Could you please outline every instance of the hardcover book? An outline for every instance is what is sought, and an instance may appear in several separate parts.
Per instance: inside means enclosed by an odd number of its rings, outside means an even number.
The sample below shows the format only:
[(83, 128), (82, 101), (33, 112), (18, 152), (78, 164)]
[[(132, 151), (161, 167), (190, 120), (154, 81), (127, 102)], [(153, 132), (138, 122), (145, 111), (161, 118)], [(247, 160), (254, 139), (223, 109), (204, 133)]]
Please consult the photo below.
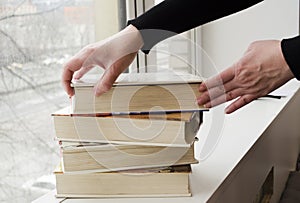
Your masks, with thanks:
[(161, 114), (163, 113), (149, 114), (121, 115), (93, 114), (72, 114), (69, 107), (67, 107), (52, 114), (56, 135), (59, 140), (67, 141), (88, 142), (95, 142), (121, 144), (150, 145), (187, 147), (193, 143), (199, 127), (202, 122), (202, 112), (197, 111), (193, 112), (173, 113)]
[(149, 168), (154, 167), (178, 165), (193, 164), (198, 163), (194, 155), (194, 145), (187, 147), (170, 147), (152, 146), (130, 145), (117, 145), (111, 144), (89, 143), (78, 143), (62, 142), (63, 171), (66, 173), (82, 173), (99, 172), (116, 171), (132, 169)]
[(80, 198), (103, 197), (161, 197), (184, 196), (191, 196), (189, 184), (189, 174), (191, 173), (191, 169), (190, 165), (184, 165), (180, 166), (175, 166), (134, 170), (130, 170), (119, 172), (94, 173), (82, 174), (66, 174), (60, 169), (55, 170), (57, 197), (75, 197)]
[(200, 77), (191, 74), (179, 75), (168, 73), (161, 73), (139, 73), (121, 74), (111, 89), (107, 92), (97, 97), (94, 96), (93, 88), (99, 78), (100, 77), (92, 77), (79, 80), (73, 80), (72, 85), (75, 90), (75, 94), (72, 99), (73, 113), (107, 113), (116, 112), (123, 113), (161, 111), (166, 112), (200, 110), (206, 110), (203, 106), (199, 106), (196, 102), (196, 98), (200, 95), (198, 88), (202, 81)]

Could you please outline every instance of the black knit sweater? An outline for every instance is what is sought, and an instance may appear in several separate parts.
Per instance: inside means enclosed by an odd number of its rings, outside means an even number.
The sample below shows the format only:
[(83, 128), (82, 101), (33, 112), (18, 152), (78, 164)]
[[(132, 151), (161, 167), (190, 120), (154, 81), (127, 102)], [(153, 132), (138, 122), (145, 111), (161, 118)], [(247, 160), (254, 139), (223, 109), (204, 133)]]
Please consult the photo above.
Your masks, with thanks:
[[(212, 1), (190, 0), (165, 0), (138, 17), (127, 22), (133, 25), (140, 31), (144, 41), (144, 45), (141, 50), (148, 53), (155, 44), (167, 38), (209, 22), (234, 13), (247, 8), (264, 0), (240, 0), (218, 1), (210, 0)], [(300, 81), (300, 37), (298, 36), (294, 38), (286, 39), (281, 41), (282, 51), (286, 61), (294, 75)]]

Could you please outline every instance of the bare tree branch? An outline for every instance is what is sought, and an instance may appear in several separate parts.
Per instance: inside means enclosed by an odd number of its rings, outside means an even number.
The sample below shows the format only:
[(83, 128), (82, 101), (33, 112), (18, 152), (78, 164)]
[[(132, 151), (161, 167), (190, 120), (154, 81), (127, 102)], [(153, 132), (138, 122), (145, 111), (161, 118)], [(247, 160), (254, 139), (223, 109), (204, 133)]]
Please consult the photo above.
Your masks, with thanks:
[(26, 131), (27, 132), (32, 135), (35, 139), (39, 141), (39, 143), (43, 145), (47, 151), (48, 150), (50, 153), (54, 154), (57, 154), (57, 151), (51, 148), (49, 148), (49, 145), (45, 139), (44, 141), (41, 137), (31, 130), (30, 126), (29, 128), (28, 126), (18, 114), (15, 109), (11, 104), (7, 102), (6, 104), (9, 108), (12, 113), (15, 117), (17, 122), (18, 122), (19, 126), (22, 126)]
[(27, 55), (21, 48), (13, 38), (8, 34), (2, 30), (0, 28), (0, 33), (9, 39), (11, 42), (17, 49), (25, 59), (29, 59), (30, 61), (30, 57), (28, 56)]
[[(31, 86), (27, 87), (24, 87), (12, 90), (9, 90), (7, 86), (6, 87), (6, 91), (0, 91), (0, 96), (8, 95), (14, 93), (22, 92), (23, 91), (32, 89), (32, 87)], [(47, 82), (37, 85), (35, 85), (35, 89), (40, 88), (42, 88), (46, 86), (57, 84), (61, 81), (59, 80), (54, 80), (56, 81)]]
[[(40, 15), (46, 13), (52, 12), (58, 9), (63, 5), (66, 3), (64, 2), (62, 2), (62, 3), (55, 7), (51, 8), (51, 9), (38, 12), (32, 13), (19, 14), (15, 14), (15, 11), (18, 9), (15, 9), (14, 13), (10, 15), (5, 16), (1, 18), (0, 17), (0, 21), (6, 20), (12, 18), (20, 17), (33, 16)], [(20, 6), (20, 5), (21, 4), (17, 5)]]
[(0, 81), (2, 81), (4, 86), (6, 90), (8, 90), (8, 86), (4, 78), (4, 75), (3, 68), (0, 68), (1, 72), (1, 76), (2, 80)]
[(15, 13), (19, 7), (23, 5), (27, 0), (25, 0), (21, 1), (14, 9), (14, 12), (12, 13)]
[[(15, 13), (19, 7), (23, 5), (26, 1), (27, 0), (24, 0), (18, 4), (14, 9), (14, 10), (13, 14), (5, 16), (5, 17), (0, 18), (0, 21), (6, 20), (12, 18), (18, 17), (33, 16), (40, 15), (46, 13), (52, 12), (58, 9), (66, 3), (64, 2), (63, 2), (57, 6), (48, 10), (46, 10), (34, 13), (16, 14)], [(2, 30), (0, 28), (0, 33), (9, 39), (11, 42), (17, 49), (25, 59), (32, 60), (21, 48), (15, 40), (8, 34)]]
[(5, 69), (10, 73), (21, 80), (25, 82), (31, 89), (35, 90), (35, 92), (41, 96), (46, 102), (51, 103), (55, 106), (58, 107), (60, 106), (54, 102), (53, 102), (49, 99), (48, 98), (44, 92), (42, 91), (40, 91), (40, 85), (35, 84), (12, 70), (6, 67), (2, 67)]

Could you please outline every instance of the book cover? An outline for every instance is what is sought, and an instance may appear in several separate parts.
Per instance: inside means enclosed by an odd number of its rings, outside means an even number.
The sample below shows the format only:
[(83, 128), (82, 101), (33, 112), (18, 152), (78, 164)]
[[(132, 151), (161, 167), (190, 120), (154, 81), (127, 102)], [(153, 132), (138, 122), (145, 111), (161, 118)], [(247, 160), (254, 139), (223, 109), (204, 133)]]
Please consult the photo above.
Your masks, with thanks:
[(133, 170), (98, 173), (76, 174), (65, 174), (61, 169), (57, 169), (55, 172), (57, 192), (57, 197), (78, 197), (82, 198), (95, 197), (161, 197), (184, 196), (191, 196), (189, 184), (189, 174), (191, 173), (191, 169), (190, 165), (183, 165), (181, 166), (175, 166), (154, 168)]
[(152, 146), (130, 145), (120, 145), (100, 143), (79, 143), (81, 144), (66, 142), (62, 142), (63, 169), (65, 173), (84, 173), (97, 172), (118, 171), (122, 170), (146, 168), (177, 165), (194, 164), (198, 163), (194, 155), (194, 145), (187, 147), (170, 147)]
[(72, 114), (69, 107), (67, 107), (52, 114), (57, 140), (70, 141), (95, 142), (121, 144), (150, 145), (186, 147), (192, 144), (202, 122), (202, 112), (197, 111), (193, 112), (171, 113), (141, 114), (126, 115), (96, 114)]
[(75, 90), (75, 94), (72, 99), (72, 107), (73, 113), (107, 113), (116, 112), (120, 113), (159, 112), (189, 111), (196, 110), (207, 110), (203, 106), (199, 106), (196, 102), (196, 98), (200, 96), (198, 89), (202, 81), (201, 78), (191, 74), (179, 75), (168, 73), (136, 73), (124, 74), (126, 73), (119, 75), (119, 78), (109, 91), (97, 97), (94, 96), (93, 87), (97, 81), (96, 79), (90, 78), (78, 80), (74, 80), (72, 84)]

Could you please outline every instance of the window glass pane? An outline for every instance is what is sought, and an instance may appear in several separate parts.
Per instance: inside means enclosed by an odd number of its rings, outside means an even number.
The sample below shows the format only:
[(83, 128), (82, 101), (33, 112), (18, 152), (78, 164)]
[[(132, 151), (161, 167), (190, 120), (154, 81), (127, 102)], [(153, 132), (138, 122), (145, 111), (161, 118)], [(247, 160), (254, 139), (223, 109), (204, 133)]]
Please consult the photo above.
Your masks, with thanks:
[[(149, 68), (148, 67), (148, 72), (157, 71), (164, 71), (170, 70), (174, 71), (178, 73), (192, 73), (191, 67), (193, 66), (192, 52), (193, 50), (193, 44), (191, 40), (191, 30), (186, 32), (175, 36), (161, 42), (157, 44), (149, 55), (150, 60), (147, 61), (154, 62), (157, 64), (148, 64)], [(162, 2), (164, 0), (155, 0), (154, 3), (156, 5)], [(151, 58), (155, 58), (155, 60), (151, 60)], [(158, 68), (151, 68), (150, 66)]]
[(161, 69), (168, 69), (174, 71), (178, 73), (192, 73), (193, 62), (192, 59), (192, 53), (193, 49), (192, 48), (193, 44), (191, 40), (190, 41), (191, 34), (189, 30), (188, 32), (177, 35), (159, 43), (156, 47), (155, 50), (156, 50), (157, 66)]
[(1, 165), (0, 170), (1, 177), (0, 192), (0, 202), (29, 202), (49, 190), (54, 189), (54, 176), (45, 176), (41, 179), (37, 179), (46, 174), (51, 174), (59, 161), (59, 150), (58, 143), (54, 139), (54, 128), (50, 114), (63, 106), (69, 105), (69, 101), (60, 84), (60, 80), (63, 63), (83, 47), (95, 40), (94, 15), (94, 0), (1, 0), (0, 5), (0, 115), (0, 161)]

